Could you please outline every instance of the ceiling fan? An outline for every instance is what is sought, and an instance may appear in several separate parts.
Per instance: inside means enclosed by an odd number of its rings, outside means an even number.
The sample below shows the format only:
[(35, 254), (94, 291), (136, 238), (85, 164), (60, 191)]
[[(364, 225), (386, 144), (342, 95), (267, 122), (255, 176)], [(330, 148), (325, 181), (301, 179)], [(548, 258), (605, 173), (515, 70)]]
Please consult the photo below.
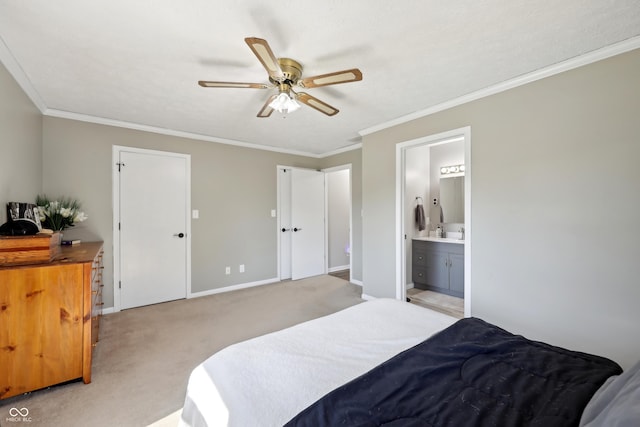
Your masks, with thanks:
[(270, 96), (258, 113), (257, 117), (264, 118), (269, 117), (274, 110), (284, 113), (291, 112), (300, 107), (297, 100), (329, 116), (337, 114), (340, 110), (304, 92), (297, 92), (293, 90), (294, 86), (302, 88), (310, 88), (358, 81), (362, 80), (362, 73), (357, 68), (309, 77), (302, 78), (303, 66), (298, 62), (289, 58), (276, 58), (266, 40), (249, 36), (245, 41), (266, 70), (268, 74), (270, 84), (214, 81), (197, 81), (200, 86), (208, 88), (243, 88), (264, 89), (277, 88), (279, 92)]

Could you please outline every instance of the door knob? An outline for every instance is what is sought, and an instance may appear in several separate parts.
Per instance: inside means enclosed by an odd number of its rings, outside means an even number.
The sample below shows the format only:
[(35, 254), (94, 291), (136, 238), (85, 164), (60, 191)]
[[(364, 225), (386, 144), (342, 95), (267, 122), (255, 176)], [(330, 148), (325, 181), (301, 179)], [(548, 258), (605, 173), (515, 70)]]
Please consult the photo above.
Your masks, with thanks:
[(301, 228), (294, 228), (293, 231), (295, 232), (300, 231), (303, 229)]
[(290, 228), (284, 228), (284, 227), (280, 230), (283, 232), (289, 231), (292, 229)]
[(181, 233), (174, 234), (173, 236), (178, 236), (176, 237), (182, 238), (186, 235), (185, 234), (181, 232)]

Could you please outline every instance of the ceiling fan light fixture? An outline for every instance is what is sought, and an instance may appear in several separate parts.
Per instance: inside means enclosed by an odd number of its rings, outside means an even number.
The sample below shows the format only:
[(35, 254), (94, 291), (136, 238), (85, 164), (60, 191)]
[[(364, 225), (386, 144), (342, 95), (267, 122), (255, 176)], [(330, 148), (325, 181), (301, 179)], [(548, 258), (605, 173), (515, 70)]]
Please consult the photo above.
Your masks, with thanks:
[(281, 113), (287, 114), (296, 110), (300, 108), (299, 103), (287, 93), (283, 91), (269, 104), (269, 107)]

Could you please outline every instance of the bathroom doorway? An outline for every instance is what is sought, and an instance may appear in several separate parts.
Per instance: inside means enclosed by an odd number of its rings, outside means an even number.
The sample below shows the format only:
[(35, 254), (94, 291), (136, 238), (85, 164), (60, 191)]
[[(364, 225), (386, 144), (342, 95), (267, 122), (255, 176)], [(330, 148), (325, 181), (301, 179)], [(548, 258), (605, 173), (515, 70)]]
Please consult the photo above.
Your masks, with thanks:
[[(471, 147), (470, 128), (466, 127), (401, 143), (396, 146), (396, 236), (397, 240), (396, 255), (398, 268), (396, 278), (396, 297), (404, 301), (407, 297), (407, 289), (413, 288), (412, 271), (412, 242), (414, 238), (423, 238), (434, 237), (436, 225), (440, 225), (460, 242), (463, 246), (464, 259), (461, 268), (464, 274), (463, 284), (464, 292), (464, 316), (471, 316), (471, 276), (470, 272), (471, 260), (471, 176), (470, 151)], [(440, 185), (441, 167), (463, 166), (463, 174), (459, 170), (453, 174), (463, 177), (464, 210), (463, 219), (457, 217), (454, 222), (449, 223), (441, 214)], [(418, 203), (422, 203), (425, 216), (425, 230), (419, 230), (415, 218), (415, 209)], [(463, 151), (456, 154), (455, 144)]]

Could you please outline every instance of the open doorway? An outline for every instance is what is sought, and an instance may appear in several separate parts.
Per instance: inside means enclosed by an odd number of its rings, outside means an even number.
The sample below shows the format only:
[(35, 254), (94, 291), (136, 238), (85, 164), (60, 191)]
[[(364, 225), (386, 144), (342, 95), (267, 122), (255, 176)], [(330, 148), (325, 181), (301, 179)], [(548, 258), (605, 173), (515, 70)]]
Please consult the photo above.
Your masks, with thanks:
[[(446, 297), (463, 298), (464, 316), (471, 316), (471, 279), (470, 272), (471, 216), (470, 128), (466, 127), (401, 143), (396, 147), (396, 202), (397, 220), (396, 224), (397, 246), (396, 256), (398, 268), (396, 278), (396, 297), (403, 300), (407, 299), (407, 290), (414, 288), (414, 278), (417, 286), (444, 297), (434, 300), (449, 302)], [(460, 176), (462, 192), (461, 217), (444, 217), (451, 212), (450, 208), (443, 209), (441, 191), (445, 184), (443, 176), (448, 174)], [(416, 206), (421, 203), (425, 218), (423, 227), (418, 227), (416, 220)], [(417, 250), (423, 251), (414, 260), (412, 255)], [(448, 167), (458, 167), (457, 172), (449, 172)]]
[(351, 280), (351, 217), (351, 164), (329, 168), (324, 170), (326, 178), (327, 222), (327, 265), (329, 274), (349, 281)]

